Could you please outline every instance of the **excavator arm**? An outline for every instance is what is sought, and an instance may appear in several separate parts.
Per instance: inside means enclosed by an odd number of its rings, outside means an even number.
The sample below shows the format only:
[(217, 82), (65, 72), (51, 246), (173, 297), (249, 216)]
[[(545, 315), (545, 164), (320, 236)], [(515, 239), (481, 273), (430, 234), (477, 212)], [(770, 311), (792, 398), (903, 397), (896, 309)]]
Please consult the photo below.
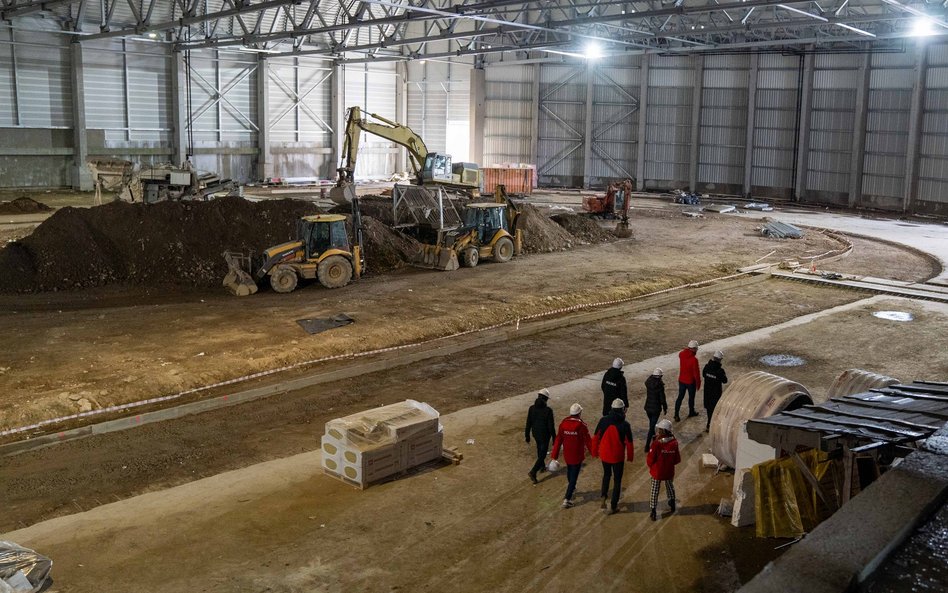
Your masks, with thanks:
[(338, 184), (353, 183), (353, 178), (362, 130), (398, 144), (407, 149), (412, 168), (417, 178), (417, 184), (423, 184), (423, 170), (428, 151), (423, 139), (409, 128), (376, 114), (365, 114), (381, 123), (366, 120), (359, 107), (350, 107), (348, 111), (347, 123), (343, 149), (345, 163), (338, 169), (339, 175)]

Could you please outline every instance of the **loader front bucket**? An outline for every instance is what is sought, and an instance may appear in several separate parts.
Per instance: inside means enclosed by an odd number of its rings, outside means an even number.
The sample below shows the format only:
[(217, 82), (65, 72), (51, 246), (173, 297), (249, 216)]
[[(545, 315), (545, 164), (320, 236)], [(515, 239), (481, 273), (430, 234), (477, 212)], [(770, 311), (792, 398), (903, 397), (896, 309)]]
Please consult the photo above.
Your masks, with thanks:
[(411, 263), (417, 267), (447, 271), (457, 270), (459, 266), (457, 254), (454, 249), (435, 245), (423, 244), (421, 250)]
[(236, 296), (246, 296), (254, 294), (259, 290), (252, 277), (245, 268), (246, 265), (249, 269), (249, 263), (250, 257), (240, 254), (232, 252), (225, 252), (223, 255), (228, 267), (228, 272), (222, 281), (222, 285), (227, 288), (230, 292)]

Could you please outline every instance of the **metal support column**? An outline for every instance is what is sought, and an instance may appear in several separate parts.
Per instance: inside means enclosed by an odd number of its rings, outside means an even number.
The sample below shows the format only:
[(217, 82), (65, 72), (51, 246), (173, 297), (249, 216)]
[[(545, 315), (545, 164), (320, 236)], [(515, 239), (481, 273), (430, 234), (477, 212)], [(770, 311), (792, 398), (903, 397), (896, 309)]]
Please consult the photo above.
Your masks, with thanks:
[(645, 189), (645, 170), (647, 130), (648, 92), (649, 66), (649, 54), (643, 54), (641, 59), (640, 78), (639, 111), (638, 131), (637, 140), (637, 162), (636, 166), (637, 190), (641, 191)]
[(689, 190), (693, 192), (697, 190), (698, 172), (698, 165), (700, 149), (701, 109), (703, 89), (704, 56), (698, 54), (694, 59), (694, 75), (691, 122), (691, 140), (689, 166)]
[(473, 68), (470, 73), (470, 98), (469, 131), (469, 158), (474, 162), (486, 166), (484, 159), (484, 144), (486, 113), (486, 71), (482, 68)]
[(171, 105), (173, 134), (172, 139), (172, 158), (174, 166), (181, 166), (189, 157), (187, 150), (187, 92), (186, 65), (183, 54), (180, 50), (172, 53), (171, 65), (172, 71), (170, 76), (172, 89)]
[(796, 177), (794, 184), (794, 200), (799, 201), (804, 197), (808, 179), (808, 164), (812, 95), (812, 89), (814, 73), (814, 53), (807, 53), (804, 57), (802, 88), (801, 99), (799, 107), (800, 113), (799, 119), (800, 123), (797, 144)]
[(587, 60), (586, 75), (587, 81), (586, 88), (585, 111), (584, 138), (583, 187), (587, 189), (591, 187), (592, 153), (593, 129), (593, 117), (594, 83), (596, 68), (594, 60)]
[[(395, 99), (395, 121), (405, 124), (407, 124), (408, 120), (407, 100), (408, 94), (408, 63), (403, 61), (396, 64)], [(408, 171), (407, 153), (406, 150), (398, 149), (395, 164), (397, 172)]]
[(332, 132), (332, 162), (330, 175), (333, 179), (337, 176), (337, 168), (341, 166), (342, 160), (342, 149), (346, 128), (344, 98), (344, 67), (334, 61), (330, 78), (331, 86), (331, 99), (330, 112)]
[(871, 70), (870, 66), (871, 54), (867, 53), (862, 55), (858, 72), (855, 104), (853, 141), (850, 166), (850, 177), (848, 205), (851, 209), (858, 204), (862, 194), (862, 181), (864, 166), (865, 152), (868, 96)]
[(94, 189), (92, 176), (86, 165), (88, 154), (88, 141), (86, 129), (86, 120), (84, 100), (84, 82), (83, 49), (77, 39), (70, 44), (71, 54), (71, 94), (73, 129), (73, 165), (72, 188), (81, 191), (90, 191)]
[(919, 148), (921, 141), (921, 133), (925, 103), (924, 99), (926, 90), (928, 62), (927, 55), (927, 44), (919, 43), (916, 61), (909, 125), (908, 148), (906, 158), (906, 171), (903, 195), (903, 213), (912, 211), (917, 195), (919, 184)]
[(748, 83), (747, 108), (744, 163), (743, 194), (746, 199), (751, 196), (755, 131), (756, 123), (756, 101), (759, 72), (759, 54), (752, 54), (751, 59)]
[(538, 155), (539, 133), (540, 86), (541, 64), (535, 64), (533, 68), (532, 102), (531, 117), (531, 127), (530, 162), (539, 169)]
[[(274, 169), (271, 152), (270, 121), (270, 95), (269, 91), (270, 71), (269, 61), (260, 54), (257, 60), (256, 77), (258, 144), (258, 149), (256, 173), (258, 179), (263, 181), (274, 176)], [(298, 64), (294, 70), (298, 72)], [(299, 124), (297, 120), (297, 130), (299, 130)]]

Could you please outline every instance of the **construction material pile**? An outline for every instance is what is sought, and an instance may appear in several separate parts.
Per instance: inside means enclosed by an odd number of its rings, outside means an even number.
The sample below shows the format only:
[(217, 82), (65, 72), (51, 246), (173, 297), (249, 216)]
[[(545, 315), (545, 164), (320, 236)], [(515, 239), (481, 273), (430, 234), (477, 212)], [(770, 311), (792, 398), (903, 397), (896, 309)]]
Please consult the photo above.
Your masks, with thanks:
[(52, 210), (49, 206), (25, 196), (9, 201), (0, 201), (0, 214), (5, 215), (10, 215), (27, 214), (45, 212)]
[(798, 239), (804, 236), (803, 230), (793, 225), (770, 219), (766, 223), (761, 229), (762, 235), (773, 238), (780, 238), (778, 239), (789, 238)]
[(575, 214), (564, 214), (553, 215), (552, 220), (581, 241), (585, 243), (598, 243), (614, 241), (616, 238), (615, 234), (610, 232), (602, 227), (594, 220), (586, 216)]
[[(58, 211), (27, 237), (0, 249), (0, 292), (40, 292), (116, 284), (135, 285), (179, 285), (197, 287), (216, 287), (228, 270), (221, 253), (226, 250), (258, 254), (270, 246), (295, 239), (298, 217), (316, 213), (315, 205), (293, 199), (252, 202), (234, 196), (206, 202), (163, 202), (155, 204), (132, 204), (118, 202), (87, 209), (66, 208)], [(366, 252), (372, 260), (369, 273), (383, 273), (403, 266), (415, 248), (408, 241), (378, 221), (365, 217)]]
[(521, 207), (521, 214), (518, 220), (518, 227), (523, 233), (523, 250), (528, 253), (540, 253), (558, 251), (569, 249), (577, 242), (577, 238), (540, 211), (535, 206), (524, 203)]
[(416, 466), (436, 460), (442, 456), (443, 442), (443, 431), (439, 421), (439, 413), (427, 404), (412, 400), (401, 402), (355, 414), (327, 422), (321, 442), (322, 452), (322, 469), (329, 475), (361, 488), (394, 476)]

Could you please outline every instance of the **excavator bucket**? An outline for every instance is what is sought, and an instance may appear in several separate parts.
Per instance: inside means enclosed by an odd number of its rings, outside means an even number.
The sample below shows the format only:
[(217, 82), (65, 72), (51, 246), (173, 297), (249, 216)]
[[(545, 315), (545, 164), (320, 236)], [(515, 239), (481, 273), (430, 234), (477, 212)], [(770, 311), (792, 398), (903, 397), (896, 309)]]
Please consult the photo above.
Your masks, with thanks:
[(329, 199), (333, 202), (340, 205), (347, 205), (355, 201), (357, 195), (355, 190), (355, 186), (351, 183), (345, 183), (331, 188), (329, 195)]
[(629, 220), (626, 218), (617, 223), (614, 233), (617, 237), (622, 238), (628, 238), (632, 237), (633, 233), (629, 225)]
[(457, 255), (454, 249), (435, 245), (423, 244), (421, 250), (412, 262), (412, 265), (423, 268), (450, 271), (456, 270), (460, 267)]
[(258, 287), (252, 277), (244, 267), (245, 264), (249, 264), (249, 257), (232, 252), (225, 252), (223, 256), (228, 266), (228, 272), (222, 281), (222, 285), (227, 288), (230, 292), (236, 296), (246, 296), (254, 294), (258, 291)]

